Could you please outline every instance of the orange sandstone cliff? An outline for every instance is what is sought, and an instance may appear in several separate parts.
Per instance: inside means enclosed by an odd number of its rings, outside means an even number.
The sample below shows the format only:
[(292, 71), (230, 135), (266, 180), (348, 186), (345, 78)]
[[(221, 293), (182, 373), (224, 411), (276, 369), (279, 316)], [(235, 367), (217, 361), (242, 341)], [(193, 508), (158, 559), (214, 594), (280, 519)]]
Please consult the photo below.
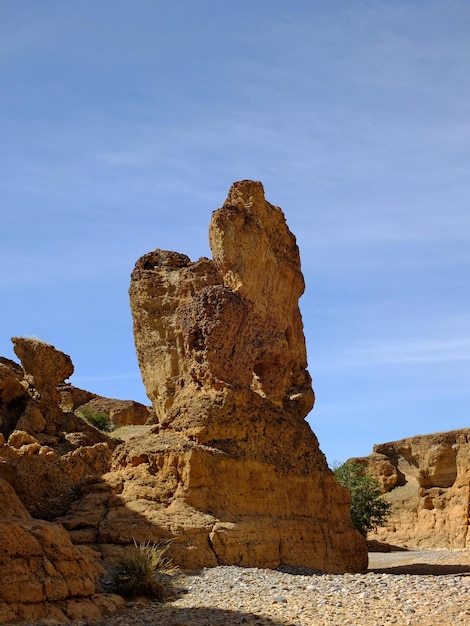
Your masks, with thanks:
[(392, 508), (392, 512), (385, 526), (377, 529), (369, 538), (401, 546), (424, 549), (469, 549), (470, 542), (470, 428), (412, 437), (397, 441), (376, 445), (371, 455), (350, 460), (363, 464), (369, 474), (376, 478)]

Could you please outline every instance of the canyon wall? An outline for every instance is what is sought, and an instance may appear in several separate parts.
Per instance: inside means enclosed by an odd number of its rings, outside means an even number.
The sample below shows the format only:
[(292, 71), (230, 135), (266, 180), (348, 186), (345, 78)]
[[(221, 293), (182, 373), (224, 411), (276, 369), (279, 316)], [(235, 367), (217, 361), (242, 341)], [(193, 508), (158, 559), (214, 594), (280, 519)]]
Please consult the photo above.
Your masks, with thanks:
[(413, 437), (374, 446), (372, 455), (349, 460), (364, 464), (368, 473), (377, 479), (386, 499), (392, 505), (392, 512), (385, 526), (377, 529), (368, 538), (411, 548), (461, 549), (470, 547), (469, 519), (470, 503), (470, 428)]

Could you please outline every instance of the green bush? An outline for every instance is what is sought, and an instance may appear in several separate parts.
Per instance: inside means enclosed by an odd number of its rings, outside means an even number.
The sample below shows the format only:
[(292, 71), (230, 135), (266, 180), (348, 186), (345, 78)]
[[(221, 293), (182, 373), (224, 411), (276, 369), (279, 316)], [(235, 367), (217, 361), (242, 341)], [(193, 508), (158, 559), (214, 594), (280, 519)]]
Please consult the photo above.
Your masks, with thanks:
[(79, 414), (90, 424), (96, 428), (104, 432), (111, 432), (115, 428), (108, 414), (103, 412), (93, 412), (87, 409), (79, 410)]
[(379, 485), (375, 479), (367, 474), (364, 467), (360, 464), (347, 462), (333, 469), (338, 482), (349, 490), (351, 495), (351, 518), (354, 525), (361, 533), (365, 538), (369, 531), (378, 526), (383, 526), (390, 512), (390, 504), (381, 496)]
[(112, 573), (112, 590), (116, 593), (126, 597), (147, 596), (161, 601), (167, 594), (169, 585), (170, 575), (174, 573), (176, 569), (170, 560), (165, 555), (169, 547), (169, 542), (156, 544), (149, 542), (137, 545), (134, 541), (134, 547), (130, 549), (129, 553), (118, 562)]

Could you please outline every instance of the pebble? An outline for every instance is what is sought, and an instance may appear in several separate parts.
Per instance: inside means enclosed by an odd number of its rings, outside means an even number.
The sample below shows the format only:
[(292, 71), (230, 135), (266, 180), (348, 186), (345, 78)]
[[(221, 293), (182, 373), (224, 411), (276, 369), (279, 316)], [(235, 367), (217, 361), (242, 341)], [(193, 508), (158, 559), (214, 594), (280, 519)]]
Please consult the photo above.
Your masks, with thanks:
[(375, 626), (379, 625), (434, 626), (441, 625), (466, 626), (470, 625), (470, 575), (422, 575), (373, 573), (340, 575), (272, 570), (231, 566), (221, 566), (213, 568), (206, 568), (194, 574), (181, 574), (174, 579), (175, 600), (161, 604), (150, 602), (143, 606), (135, 603), (129, 606), (125, 613), (107, 619), (101, 626), (148, 626), (153, 623), (162, 626), (320, 626)]

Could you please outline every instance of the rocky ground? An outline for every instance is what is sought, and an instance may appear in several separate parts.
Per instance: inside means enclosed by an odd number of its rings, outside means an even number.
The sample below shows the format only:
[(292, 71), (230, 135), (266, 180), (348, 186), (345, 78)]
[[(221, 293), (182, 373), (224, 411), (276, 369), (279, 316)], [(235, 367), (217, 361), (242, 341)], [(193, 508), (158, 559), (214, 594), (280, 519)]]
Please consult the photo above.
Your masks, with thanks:
[(361, 574), (330, 575), (297, 569), (279, 571), (241, 568), (233, 566), (211, 568), (192, 574), (182, 574), (175, 580), (178, 598), (163, 605), (133, 602), (124, 613), (106, 621), (106, 626), (149, 626), (155, 624), (162, 626), (345, 626), (349, 625), (386, 626), (390, 625), (429, 626), (439, 625), (468, 626), (470, 622), (470, 551), (461, 550), (452, 552), (440, 551), (371, 553), (368, 572)]

